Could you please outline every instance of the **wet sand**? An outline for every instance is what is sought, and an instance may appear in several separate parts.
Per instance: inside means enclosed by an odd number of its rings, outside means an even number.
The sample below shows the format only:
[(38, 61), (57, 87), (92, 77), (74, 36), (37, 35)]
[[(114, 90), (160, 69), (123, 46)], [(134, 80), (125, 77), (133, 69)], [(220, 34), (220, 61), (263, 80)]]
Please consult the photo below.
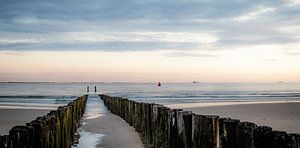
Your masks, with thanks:
[(36, 119), (36, 117), (45, 115), (51, 110), (47, 109), (0, 109), (0, 135), (7, 135), (12, 127), (18, 125), (24, 125), (28, 122), (30, 122), (35, 119)]
[(203, 106), (197, 107), (196, 105), (190, 106), (187, 105), (180, 107), (180, 105), (172, 106), (174, 108), (182, 108), (186, 110), (193, 111), (194, 113), (206, 115), (218, 115), (221, 117), (228, 117), (236, 119), (240, 119), (242, 121), (248, 121), (253, 122), (259, 125), (263, 125), (272, 127), (274, 131), (275, 130), (279, 130), (286, 131), (292, 133), (300, 133), (300, 103), (295, 103), (297, 102), (292, 103), (286, 102), (288, 103), (280, 103), (258, 103), (231, 105), (219, 105)]
[(108, 113), (98, 118), (85, 120), (83, 125), (80, 128), (86, 132), (93, 133), (99, 133), (104, 135), (102, 139), (97, 145), (97, 147), (110, 148), (116, 148), (120, 147), (125, 148), (143, 148), (143, 144), (138, 134), (133, 127), (130, 126), (124, 121), (119, 117), (110, 113)]
[[(78, 140), (86, 141), (92, 138), (95, 140), (90, 140), (90, 142), (85, 144), (79, 144), (78, 148), (90, 147), (113, 148), (142, 148), (144, 147), (140, 137), (133, 127), (128, 124), (122, 119), (120, 117), (110, 113), (104, 105), (102, 100), (97, 96), (91, 96), (90, 94), (87, 104), (85, 113), (83, 119), (81, 123), (82, 124), (79, 130), (79, 133), (83, 139)], [(90, 136), (84, 136), (88, 134)]]

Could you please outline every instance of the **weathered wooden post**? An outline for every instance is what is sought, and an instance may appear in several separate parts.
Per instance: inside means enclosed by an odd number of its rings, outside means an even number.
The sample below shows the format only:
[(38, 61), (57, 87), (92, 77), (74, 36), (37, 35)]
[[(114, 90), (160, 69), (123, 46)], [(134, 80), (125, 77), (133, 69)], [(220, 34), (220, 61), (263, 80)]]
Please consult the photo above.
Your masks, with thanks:
[(288, 146), (289, 136), (286, 132), (280, 131), (273, 131), (273, 147), (276, 148), (287, 148)]
[(64, 113), (65, 115), (64, 111), (64, 107), (63, 106), (59, 106), (57, 112), (58, 110), (59, 121), (60, 119), (59, 123), (60, 121), (60, 129), (59, 131), (61, 139), (60, 138), (61, 143), (60, 147), (63, 148), (64, 148), (65, 144), (64, 146), (65, 136), (64, 132), (65, 134), (65, 128), (64, 130), (65, 126), (64, 119)]
[(47, 126), (47, 119), (44, 117), (37, 117), (37, 119), (32, 121), (31, 124), (34, 129), (34, 147), (38, 148), (39, 147), (45, 148), (49, 148), (49, 138), (50, 128), (48, 124)]
[(12, 140), (9, 135), (3, 135), (5, 136), (0, 136), (0, 147), (3, 148), (13, 148), (13, 145)]
[(33, 135), (31, 127), (25, 126), (14, 126), (9, 132), (9, 136), (11, 137), (12, 143), (12, 147), (15, 148), (33, 148), (33, 142), (32, 144)]
[(146, 109), (145, 113), (144, 114), (146, 115), (143, 115), (147, 118), (145, 119), (146, 121), (146, 139), (147, 145), (151, 146), (149, 145), (151, 145), (153, 141), (153, 137), (151, 136), (153, 136), (152, 121), (152, 108), (153, 104), (151, 104), (147, 103), (145, 107)]
[(65, 134), (64, 144), (65, 148), (70, 148), (71, 146), (72, 141), (71, 140), (72, 138), (70, 132), (71, 134), (71, 116), (72, 118), (71, 113), (71, 107), (67, 106), (64, 106), (64, 120), (63, 118), (64, 122), (64, 136)]
[(169, 131), (168, 132), (168, 138), (170, 146), (170, 148), (177, 148), (178, 146), (178, 134), (179, 136), (178, 129), (178, 122), (177, 115), (178, 117), (178, 112), (182, 111), (182, 109), (173, 109), (169, 111), (168, 127)]
[(244, 148), (255, 148), (254, 137), (254, 131), (256, 127), (257, 129), (257, 125), (253, 123), (249, 122), (240, 122), (238, 125), (238, 131), (239, 143), (239, 147)]
[(224, 118), (220, 118), (220, 137), (220, 147), (223, 148), (239, 148), (239, 143), (238, 130), (238, 126), (240, 121), (236, 119)]
[(53, 141), (50, 147), (55, 148), (60, 148), (61, 146), (62, 141), (61, 140), (61, 125), (58, 113), (58, 111), (51, 111), (48, 115), (50, 119), (50, 130), (52, 131), (53, 137)]
[(160, 148), (168, 148), (169, 146), (169, 141), (168, 137), (169, 129), (168, 127), (169, 123), (169, 117), (170, 109), (166, 107), (163, 106), (163, 107), (158, 108), (157, 128), (158, 130), (156, 137), (157, 137), (157, 141), (156, 146)]
[(300, 148), (300, 134), (289, 134), (289, 138), (290, 136), (289, 141), (288, 147), (293, 148)]
[(272, 128), (270, 127), (264, 126), (261, 126), (257, 127), (254, 131), (255, 144), (255, 148), (273, 148), (272, 143), (273, 143), (273, 139)]
[(128, 124), (132, 126), (133, 124), (133, 118), (132, 120), (133, 116), (133, 112), (134, 108), (133, 101), (129, 100), (128, 101), (128, 108), (127, 112), (128, 110), (127, 117), (128, 115), (127, 120)]
[(152, 137), (153, 141), (153, 147), (156, 148), (157, 146), (158, 141), (158, 137), (157, 136), (159, 132), (158, 125), (159, 124), (158, 121), (159, 116), (158, 113), (159, 108), (163, 107), (160, 105), (154, 104), (152, 108), (153, 113), (151, 114), (153, 115), (152, 120), (152, 125), (153, 133)]
[(193, 146), (191, 147), (196, 148), (200, 147), (203, 148), (219, 148), (219, 118), (218, 116), (214, 116), (198, 115), (193, 114), (192, 119), (192, 140)]
[(190, 111), (179, 111), (177, 114), (177, 128), (178, 138), (174, 140), (177, 140), (177, 147), (180, 148), (190, 148), (192, 145), (192, 112)]
[[(75, 142), (73, 141), (75, 138), (75, 133), (77, 128), (76, 127), (76, 122), (77, 122), (75, 118), (75, 114), (76, 116), (75, 112), (76, 112), (75, 108), (75, 104), (72, 102), (71, 101), (68, 105), (68, 106), (70, 110), (70, 116), (69, 114), (70, 118), (69, 116), (70, 124), (70, 135), (71, 143)], [(80, 99), (82, 99), (81, 97)]]

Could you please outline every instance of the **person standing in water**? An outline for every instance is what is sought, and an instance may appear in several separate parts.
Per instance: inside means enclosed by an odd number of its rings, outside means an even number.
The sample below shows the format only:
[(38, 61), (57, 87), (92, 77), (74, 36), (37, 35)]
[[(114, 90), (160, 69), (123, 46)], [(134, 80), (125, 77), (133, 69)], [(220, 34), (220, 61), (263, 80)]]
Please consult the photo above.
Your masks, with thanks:
[(89, 86), (87, 86), (87, 93), (89, 93)]
[(97, 87), (95, 85), (94, 89), (95, 87), (95, 94), (97, 91)]

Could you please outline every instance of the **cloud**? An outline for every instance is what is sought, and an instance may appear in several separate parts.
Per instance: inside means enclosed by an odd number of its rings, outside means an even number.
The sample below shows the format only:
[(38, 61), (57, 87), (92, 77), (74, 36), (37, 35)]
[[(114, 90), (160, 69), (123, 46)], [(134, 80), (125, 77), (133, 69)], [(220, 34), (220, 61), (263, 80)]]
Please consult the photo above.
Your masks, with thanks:
[(85, 51), (83, 50), (92, 51), (122, 51), (139, 51), (160, 50), (182, 50), (193, 49), (198, 46), (197, 43), (193, 42), (154, 42), (132, 41), (102, 41), (104, 42), (76, 43), (33, 43), (35, 44), (29, 43), (17, 43), (4, 45), (0, 45), (0, 50), (4, 50), (6, 51), (9, 49), (15, 51), (69, 51)]
[(267, 62), (278, 62), (280, 60), (276, 59), (264, 59), (260, 61)]
[(188, 57), (203, 58), (207, 58), (218, 57), (218, 55), (208, 54), (191, 53), (189, 52), (171, 52), (173, 53), (169, 53), (165, 54), (165, 56), (170, 57)]
[(14, 50), (19, 51), (26, 50), (63, 50), (93, 50), (116, 51), (126, 51), (161, 50), (170, 49), (178, 51), (196, 50), (224, 49), (228, 46), (244, 46), (258, 44), (287, 44), (299, 42), (299, 33), (296, 33), (297, 27), (291, 28), (289, 26), (299, 26), (300, 22), (300, 8), (298, 1), (266, 0), (242, 1), (191, 0), (168, 0), (164, 1), (154, 0), (145, 0), (141, 1), (131, 0), (91, 0), (87, 2), (80, 0), (62, 0), (45, 1), (29, 0), (25, 1), (19, 0), (2, 0), (0, 7), (0, 50)]
[(4, 54), (6, 54), (6, 55), (19, 56), (23, 56), (24, 54), (17, 52), (8, 52)]
[(246, 22), (250, 20), (254, 20), (258, 18), (259, 16), (272, 12), (273, 12), (277, 9), (270, 7), (258, 7), (260, 8), (256, 8), (258, 9), (251, 12), (247, 13), (237, 17), (233, 18), (233, 20), (240, 22)]

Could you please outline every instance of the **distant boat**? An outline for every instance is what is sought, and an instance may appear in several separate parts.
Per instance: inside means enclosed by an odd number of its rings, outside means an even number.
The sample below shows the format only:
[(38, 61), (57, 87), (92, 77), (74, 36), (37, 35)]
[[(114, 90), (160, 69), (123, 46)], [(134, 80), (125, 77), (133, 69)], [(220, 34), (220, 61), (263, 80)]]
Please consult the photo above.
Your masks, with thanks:
[(157, 82), (159, 83), (156, 85), (160, 87), (161, 86), (161, 82)]

